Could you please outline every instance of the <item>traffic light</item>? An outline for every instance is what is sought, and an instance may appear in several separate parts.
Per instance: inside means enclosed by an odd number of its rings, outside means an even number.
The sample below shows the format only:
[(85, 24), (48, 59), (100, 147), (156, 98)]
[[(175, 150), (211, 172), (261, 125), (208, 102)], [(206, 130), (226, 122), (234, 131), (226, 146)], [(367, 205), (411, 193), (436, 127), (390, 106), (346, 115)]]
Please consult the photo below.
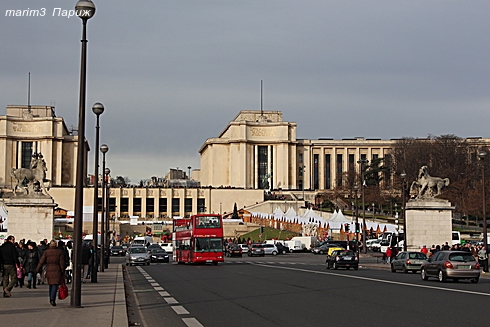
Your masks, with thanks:
[(360, 233), (360, 225), (357, 221), (355, 224), (356, 233)]
[(344, 226), (345, 226), (345, 232), (349, 232), (350, 230), (350, 225), (346, 223)]

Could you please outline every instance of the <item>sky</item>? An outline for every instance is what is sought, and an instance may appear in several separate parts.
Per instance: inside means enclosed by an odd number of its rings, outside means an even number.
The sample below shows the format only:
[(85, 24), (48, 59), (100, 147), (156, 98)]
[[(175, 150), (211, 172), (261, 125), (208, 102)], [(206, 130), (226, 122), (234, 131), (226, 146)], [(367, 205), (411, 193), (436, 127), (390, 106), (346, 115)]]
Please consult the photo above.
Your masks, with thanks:
[[(172, 168), (200, 167), (199, 149), (207, 138), (216, 137), (241, 110), (261, 110), (260, 84), (263, 80), (263, 109), (282, 111), (284, 121), (297, 122), (297, 139), (366, 137), (385, 139), (453, 134), (462, 137), (490, 137), (488, 126), (490, 120), (489, 1), (431, 0), (335, 0), (95, 0), (96, 14), (87, 24), (88, 53), (87, 58), (86, 136), (91, 147), (88, 172), (93, 172), (95, 128), (95, 116), (90, 109), (95, 102), (102, 102), (106, 110), (100, 117), (100, 143), (110, 146), (105, 161), (114, 176), (125, 176), (135, 183), (153, 176), (162, 177)], [(31, 74), (31, 105), (54, 105), (57, 117), (64, 117), (67, 127), (77, 129), (82, 27), (81, 18), (66, 16), (78, 1), (56, 0), (1, 0), (0, 5), (0, 108), (13, 104), (28, 104), (28, 74)], [(7, 10), (38, 10), (42, 16), (8, 16)]]

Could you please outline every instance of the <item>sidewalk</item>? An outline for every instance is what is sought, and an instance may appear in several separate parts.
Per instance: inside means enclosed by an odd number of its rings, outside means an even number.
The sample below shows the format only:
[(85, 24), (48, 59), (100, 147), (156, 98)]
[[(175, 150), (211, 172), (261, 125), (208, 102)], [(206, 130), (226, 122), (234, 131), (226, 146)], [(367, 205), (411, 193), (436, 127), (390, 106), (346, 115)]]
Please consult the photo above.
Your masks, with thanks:
[(81, 307), (70, 307), (71, 284), (68, 284), (70, 296), (64, 300), (56, 300), (57, 307), (50, 306), (48, 292), (48, 285), (38, 285), (36, 289), (31, 289), (16, 287), (12, 290), (12, 297), (8, 298), (0, 297), (0, 325), (22, 327), (41, 326), (45, 327), (52, 326), (60, 327), (65, 326), (75, 326), (126, 327), (128, 324), (122, 266), (121, 264), (112, 264), (103, 272), (97, 274), (98, 283), (92, 283), (88, 280), (82, 284)]

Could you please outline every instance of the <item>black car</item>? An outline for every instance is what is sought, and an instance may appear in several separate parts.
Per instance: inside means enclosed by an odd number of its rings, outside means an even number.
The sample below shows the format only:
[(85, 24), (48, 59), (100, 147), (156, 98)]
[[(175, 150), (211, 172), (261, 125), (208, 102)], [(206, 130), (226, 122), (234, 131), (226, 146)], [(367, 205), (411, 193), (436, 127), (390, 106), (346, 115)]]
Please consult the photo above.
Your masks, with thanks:
[(290, 250), (288, 246), (286, 246), (279, 242), (278, 242), (275, 244), (279, 252), (277, 253), (281, 254), (285, 254), (289, 252), (290, 252)]
[(232, 257), (236, 256), (237, 257), (242, 257), (242, 248), (239, 246), (235, 244), (233, 245), (229, 245), (226, 250), (225, 252), (225, 256)]
[(151, 250), (150, 257), (150, 261), (153, 262), (161, 262), (168, 263), (169, 261), (169, 257), (168, 253), (164, 250), (160, 248), (155, 248)]
[(328, 269), (332, 268), (336, 269), (340, 267), (343, 268), (350, 269), (351, 267), (358, 271), (359, 264), (359, 260), (357, 255), (355, 251), (349, 250), (334, 250), (331, 255), (327, 257), (326, 262), (326, 268)]
[(110, 250), (110, 255), (113, 256), (124, 256), (126, 251), (124, 250), (122, 246), (113, 246)]

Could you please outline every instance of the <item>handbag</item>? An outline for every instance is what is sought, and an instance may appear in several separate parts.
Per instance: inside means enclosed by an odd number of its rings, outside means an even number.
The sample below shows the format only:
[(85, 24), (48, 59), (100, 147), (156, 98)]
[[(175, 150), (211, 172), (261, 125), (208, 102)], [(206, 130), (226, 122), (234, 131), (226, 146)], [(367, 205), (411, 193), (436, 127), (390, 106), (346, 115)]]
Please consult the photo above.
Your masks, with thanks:
[(63, 300), (67, 298), (68, 296), (68, 288), (64, 282), (58, 287), (58, 296), (59, 300)]

